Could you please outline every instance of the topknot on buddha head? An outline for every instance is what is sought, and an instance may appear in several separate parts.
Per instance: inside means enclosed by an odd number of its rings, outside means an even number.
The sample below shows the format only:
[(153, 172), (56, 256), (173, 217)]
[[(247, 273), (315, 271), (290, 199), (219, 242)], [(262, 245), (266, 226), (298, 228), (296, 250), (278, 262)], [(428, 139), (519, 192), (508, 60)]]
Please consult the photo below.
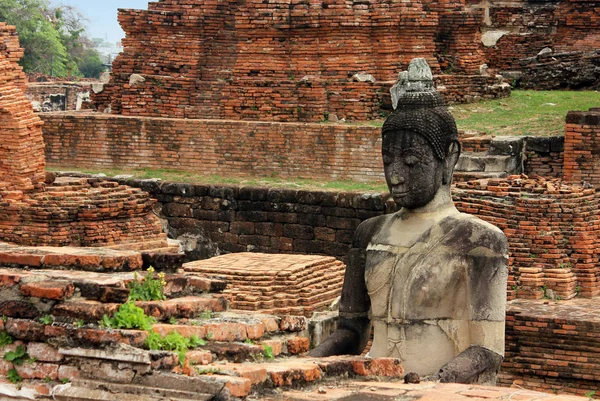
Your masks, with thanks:
[(392, 88), (392, 96), (396, 107), (394, 111), (385, 121), (382, 128), (382, 134), (384, 138), (399, 132), (413, 132), (425, 138), (432, 147), (437, 158), (441, 160), (446, 159), (451, 143), (458, 140), (458, 133), (455, 121), (447, 109), (445, 103), (433, 85), (433, 77), (427, 62), (422, 57), (411, 60), (407, 71), (400, 73), (398, 84)]

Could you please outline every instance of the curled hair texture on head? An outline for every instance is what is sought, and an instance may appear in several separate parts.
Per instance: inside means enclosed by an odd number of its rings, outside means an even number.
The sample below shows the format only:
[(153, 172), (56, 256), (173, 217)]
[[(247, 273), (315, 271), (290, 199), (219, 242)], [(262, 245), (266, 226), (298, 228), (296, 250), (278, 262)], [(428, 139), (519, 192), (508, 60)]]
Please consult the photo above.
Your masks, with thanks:
[(436, 157), (443, 161), (446, 158), (450, 145), (453, 141), (458, 140), (458, 132), (454, 118), (448, 111), (440, 95), (434, 91), (425, 91), (421, 92), (406, 92), (400, 98), (396, 109), (385, 121), (382, 128), (382, 136), (392, 135), (401, 131), (408, 131), (413, 132), (425, 138), (434, 150)]

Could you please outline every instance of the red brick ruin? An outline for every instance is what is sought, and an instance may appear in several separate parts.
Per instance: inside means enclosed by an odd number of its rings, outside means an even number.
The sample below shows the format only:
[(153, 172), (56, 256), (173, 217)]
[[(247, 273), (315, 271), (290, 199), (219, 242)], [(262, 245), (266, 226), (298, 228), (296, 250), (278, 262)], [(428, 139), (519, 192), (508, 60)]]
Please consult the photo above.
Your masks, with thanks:
[[(119, 20), (127, 36), (123, 41), (124, 50), (113, 63), (113, 76), (103, 91), (94, 97), (99, 109), (122, 115), (183, 118), (256, 119), (278, 121), (326, 121), (330, 116), (350, 120), (366, 120), (378, 117), (383, 103), (389, 102), (389, 88), (413, 57), (425, 57), (433, 69), (440, 92), (450, 101), (503, 96), (508, 94), (493, 75), (480, 75), (480, 66), (486, 63), (495, 71), (519, 68), (519, 60), (534, 56), (546, 46), (558, 51), (590, 51), (600, 46), (600, 38), (595, 29), (600, 19), (598, 1), (576, 0), (503, 3), (495, 4), (480, 0), (360, 2), (322, 1), (309, 3), (300, 1), (277, 3), (200, 0), (149, 2), (148, 10), (120, 10)], [(373, 81), (360, 82), (356, 73), (371, 74)]]
[[(353, 120), (367, 120), (378, 116), (383, 98), (399, 72), (413, 57), (424, 57), (439, 74), (440, 66), (434, 54), (442, 52), (457, 54), (453, 66), (457, 73), (479, 75), (479, 65), (484, 64), (484, 53), (477, 43), (483, 10), (468, 11), (463, 2), (402, 1), (345, 3), (341, 1), (266, 3), (258, 1), (245, 2), (181, 1), (149, 2), (148, 10), (121, 10), (119, 20), (127, 35), (123, 51), (114, 62), (112, 80), (103, 92), (95, 97), (102, 110), (109, 105), (113, 113), (126, 115), (185, 118), (265, 119), (279, 121), (316, 121), (327, 119), (329, 114)], [(357, 82), (353, 75), (361, 72), (371, 74), (376, 82)], [(494, 77), (478, 77), (478, 86), (492, 85), (497, 81)], [(463, 80), (448, 77), (448, 86), (461, 85)], [(132, 74), (142, 75), (133, 79)]]
[(97, 180), (69, 178), (54, 179), (53, 174), (46, 174), (41, 119), (34, 113), (30, 102), (25, 96), (26, 77), (17, 63), (23, 54), (14, 28), (0, 22), (0, 126), (0, 235), (4, 241), (25, 245), (82, 246), (116, 246), (143, 241), (151, 248), (167, 248), (167, 241), (159, 221), (151, 212), (154, 201), (140, 190)]

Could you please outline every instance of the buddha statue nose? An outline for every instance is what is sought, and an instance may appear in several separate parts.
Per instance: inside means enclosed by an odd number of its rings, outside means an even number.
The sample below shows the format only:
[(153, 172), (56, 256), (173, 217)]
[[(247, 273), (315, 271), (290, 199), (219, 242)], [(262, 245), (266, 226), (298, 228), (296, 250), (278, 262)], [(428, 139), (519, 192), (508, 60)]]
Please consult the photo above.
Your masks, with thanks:
[(390, 179), (392, 185), (401, 185), (405, 183), (405, 178), (402, 176), (398, 174), (393, 174)]

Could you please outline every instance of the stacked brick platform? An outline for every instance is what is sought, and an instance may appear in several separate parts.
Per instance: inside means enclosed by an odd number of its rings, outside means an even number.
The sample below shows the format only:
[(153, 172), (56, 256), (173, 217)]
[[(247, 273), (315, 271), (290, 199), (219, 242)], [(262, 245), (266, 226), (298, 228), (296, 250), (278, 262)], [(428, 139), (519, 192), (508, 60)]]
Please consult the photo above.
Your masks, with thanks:
[[(415, 57), (425, 57), (435, 71), (440, 72), (438, 58), (443, 61), (441, 67), (459, 75), (452, 78), (460, 86), (448, 91), (451, 101), (463, 101), (459, 90), (468, 88), (476, 96), (506, 96), (506, 90), (491, 90), (474, 77), (484, 60), (478, 41), (482, 11), (467, 9), (463, 1), (444, 2), (416, 1), (369, 2), (358, 4), (337, 1), (306, 4), (290, 2), (267, 4), (259, 2), (217, 4), (212, 0), (200, 0), (184, 3), (168, 0), (149, 3), (149, 10), (120, 10), (119, 20), (128, 37), (123, 41), (124, 51), (115, 59), (111, 81), (102, 92), (93, 96), (100, 112), (106, 109), (121, 115), (185, 118), (259, 119), (275, 121), (320, 121), (334, 114), (339, 118), (362, 120), (378, 117), (383, 97), (400, 71)], [(353, 75), (360, 72), (370, 73), (377, 82), (355, 82)]]
[(144, 243), (150, 249), (168, 248), (167, 239), (157, 218), (149, 219), (155, 201), (149, 198), (147, 194), (140, 190), (119, 185), (113, 182), (92, 179), (74, 178), (59, 178), (53, 184), (46, 186), (44, 191), (35, 192), (17, 199), (3, 199), (0, 203), (0, 238), (5, 241), (24, 245), (39, 246), (45, 245), (60, 246), (89, 246), (120, 247), (129, 244), (132, 250)]
[(535, 57), (542, 48), (549, 47), (558, 53), (578, 51), (589, 52), (600, 48), (600, 36), (597, 29), (600, 18), (600, 2), (593, 0), (564, 0), (556, 2), (529, 2), (523, 1), (507, 3), (493, 3), (481, 2), (476, 6), (485, 8), (487, 17), (483, 27), (484, 31), (502, 31), (506, 34), (497, 41), (496, 45), (485, 48), (486, 58), (490, 67), (505, 70), (520, 70), (519, 60), (529, 57)]
[(598, 155), (600, 151), (600, 108), (594, 108), (587, 112), (581, 112), (573, 111), (569, 112), (566, 119), (565, 136), (564, 176), (566, 180), (583, 180), (592, 184), (597, 187), (600, 186), (600, 168), (598, 165)]
[(510, 250), (508, 290), (509, 300), (516, 297), (539, 299), (545, 297), (568, 299), (577, 296), (593, 297), (600, 294), (600, 263), (595, 251), (599, 240), (600, 228), (599, 198), (593, 188), (572, 183), (568, 184), (557, 179), (530, 179), (525, 176), (511, 176), (505, 180), (486, 180), (458, 183), (453, 195), (457, 207), (462, 211), (473, 214), (499, 227), (507, 236)]
[(582, 396), (587, 395), (592, 398), (597, 397), (598, 384), (600, 380), (600, 322), (597, 311), (598, 300), (575, 299), (570, 301), (533, 301), (517, 300), (509, 302), (507, 306), (506, 333), (506, 353), (497, 384), (504, 386), (514, 386), (552, 393), (568, 393)]
[(326, 309), (341, 293), (345, 267), (343, 263), (332, 257), (301, 255), (275, 255), (251, 253), (234, 253), (209, 259), (186, 263), (182, 266), (186, 272), (197, 272), (209, 277), (222, 277), (228, 281), (228, 288), (223, 292), (231, 295), (231, 308), (236, 309), (281, 315), (286, 314), (312, 316), (313, 312)]
[(0, 151), (0, 240), (26, 245), (116, 246), (136, 243), (134, 250), (147, 245), (147, 249), (168, 248), (168, 242), (158, 219), (152, 212), (153, 201), (140, 190), (119, 186), (113, 183), (101, 183), (96, 180), (74, 179), (63, 179), (55, 182), (51, 174), (46, 175), (44, 145), (40, 119), (33, 111), (31, 104), (25, 96), (26, 78), (17, 62), (23, 54), (14, 28), (0, 22), (0, 140), (2, 144)]

